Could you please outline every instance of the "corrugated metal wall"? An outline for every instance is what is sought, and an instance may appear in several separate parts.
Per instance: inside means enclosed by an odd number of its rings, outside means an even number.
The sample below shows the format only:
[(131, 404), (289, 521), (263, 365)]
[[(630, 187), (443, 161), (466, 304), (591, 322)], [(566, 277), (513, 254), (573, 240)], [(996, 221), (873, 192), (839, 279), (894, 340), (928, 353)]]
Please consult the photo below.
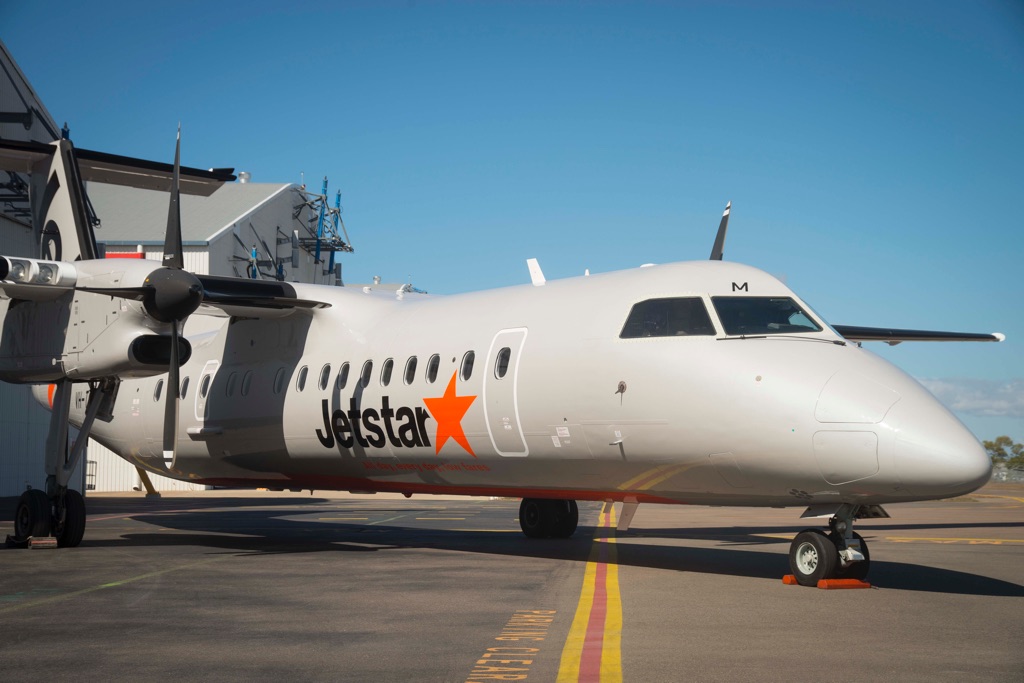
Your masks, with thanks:
[[(112, 451), (90, 439), (88, 454), (88, 462), (85, 477), (86, 486), (89, 491), (102, 492), (124, 492), (145, 490), (135, 467)], [(150, 478), (157, 491), (194, 491), (209, 488), (190, 482), (183, 482), (150, 473)]]

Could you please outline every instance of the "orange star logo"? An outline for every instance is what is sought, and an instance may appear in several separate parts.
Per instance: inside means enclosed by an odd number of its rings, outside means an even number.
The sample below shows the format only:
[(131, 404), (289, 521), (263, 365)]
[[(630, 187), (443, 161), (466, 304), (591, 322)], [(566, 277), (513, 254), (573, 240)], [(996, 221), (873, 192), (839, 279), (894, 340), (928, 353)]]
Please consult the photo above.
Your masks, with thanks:
[(436, 442), (436, 454), (439, 454), (442, 447), (450, 438), (460, 445), (472, 456), (476, 457), (464, 433), (461, 423), (462, 419), (477, 396), (456, 396), (456, 380), (457, 372), (453, 372), (452, 377), (442, 397), (436, 398), (423, 398), (424, 402), (437, 423)]

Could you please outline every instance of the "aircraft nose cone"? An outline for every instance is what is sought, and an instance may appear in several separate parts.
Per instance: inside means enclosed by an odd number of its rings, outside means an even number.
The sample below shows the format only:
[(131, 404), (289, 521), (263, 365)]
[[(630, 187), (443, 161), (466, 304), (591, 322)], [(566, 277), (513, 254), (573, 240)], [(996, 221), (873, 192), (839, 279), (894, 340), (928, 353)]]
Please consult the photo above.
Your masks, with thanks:
[(914, 494), (939, 497), (953, 497), (974, 491), (988, 481), (991, 475), (991, 459), (973, 434), (953, 415), (934, 398), (923, 393), (917, 396), (905, 396), (889, 412), (884, 421), (895, 430), (894, 459), (902, 484)]

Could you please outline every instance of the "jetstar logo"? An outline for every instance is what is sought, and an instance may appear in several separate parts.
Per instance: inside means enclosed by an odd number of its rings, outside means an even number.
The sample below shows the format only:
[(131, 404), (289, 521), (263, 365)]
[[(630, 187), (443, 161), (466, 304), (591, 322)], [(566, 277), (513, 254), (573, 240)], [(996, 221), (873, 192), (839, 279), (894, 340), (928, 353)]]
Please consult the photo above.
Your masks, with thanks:
[(388, 396), (382, 396), (380, 408), (361, 408), (354, 397), (349, 400), (349, 410), (335, 409), (332, 413), (327, 399), (322, 400), (324, 428), (316, 430), (316, 434), (323, 447), (334, 448), (336, 444), (347, 450), (355, 446), (381, 448), (388, 444), (395, 448), (431, 446), (426, 423), (432, 416), (437, 424), (435, 435), (435, 453), (439, 454), (442, 448), (449, 439), (453, 440), (471, 455), (475, 456), (462, 427), (461, 421), (477, 396), (458, 396), (456, 392), (456, 374), (454, 372), (442, 397), (422, 399), (426, 407), (393, 407)]

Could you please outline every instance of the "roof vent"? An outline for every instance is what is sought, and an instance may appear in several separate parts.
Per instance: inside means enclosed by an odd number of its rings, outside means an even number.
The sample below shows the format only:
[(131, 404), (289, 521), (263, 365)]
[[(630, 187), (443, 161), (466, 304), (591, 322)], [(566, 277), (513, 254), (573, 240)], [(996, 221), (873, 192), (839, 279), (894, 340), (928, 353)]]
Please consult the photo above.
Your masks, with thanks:
[(251, 178), (251, 174), (249, 172), (241, 171), (238, 174), (238, 182), (244, 184), (250, 182)]

